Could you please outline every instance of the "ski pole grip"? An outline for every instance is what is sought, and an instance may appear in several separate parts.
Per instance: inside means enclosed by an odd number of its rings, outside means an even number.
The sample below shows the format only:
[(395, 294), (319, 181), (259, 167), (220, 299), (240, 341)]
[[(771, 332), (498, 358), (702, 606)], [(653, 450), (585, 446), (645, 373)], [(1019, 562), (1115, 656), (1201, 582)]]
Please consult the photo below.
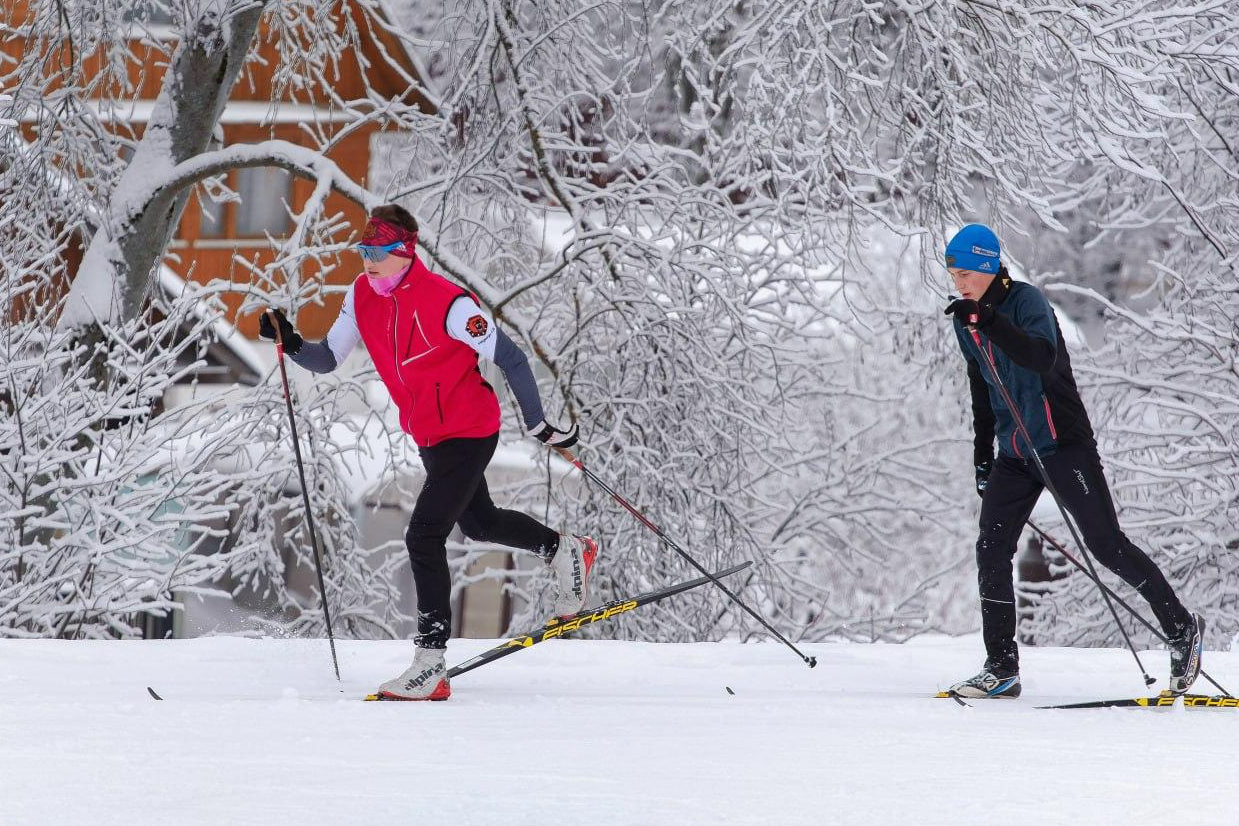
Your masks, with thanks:
[(552, 448), (565, 459), (574, 465), (578, 464), (578, 460), (574, 453), (569, 448), (554, 447)]

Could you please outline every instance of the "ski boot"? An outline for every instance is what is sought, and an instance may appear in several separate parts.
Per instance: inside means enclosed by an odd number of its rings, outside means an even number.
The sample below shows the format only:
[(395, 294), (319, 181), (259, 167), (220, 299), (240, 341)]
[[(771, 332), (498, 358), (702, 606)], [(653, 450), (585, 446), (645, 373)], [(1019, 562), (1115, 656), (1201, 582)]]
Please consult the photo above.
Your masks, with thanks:
[(948, 689), (949, 693), (961, 698), (972, 699), (1004, 698), (1011, 699), (1018, 698), (1022, 692), (1018, 671), (1000, 668), (991, 668), (988, 662), (982, 672), (971, 678), (955, 684)]
[(599, 550), (598, 543), (590, 537), (561, 534), (557, 551), (549, 563), (557, 585), (557, 594), (554, 611), (558, 617), (568, 617), (584, 609), (588, 596), (588, 580)]
[(377, 693), (381, 700), (447, 700), (451, 694), (449, 679), (445, 675), (445, 649), (431, 649), (418, 647), (415, 651), (415, 655), (411, 666), (402, 674), (382, 684)]
[(1202, 667), (1203, 639), (1206, 622), (1199, 614), (1193, 614), (1191, 624), (1183, 628), (1179, 634), (1168, 639), (1170, 654), (1170, 669), (1169, 692), (1173, 694), (1183, 694), (1187, 692), (1199, 675)]

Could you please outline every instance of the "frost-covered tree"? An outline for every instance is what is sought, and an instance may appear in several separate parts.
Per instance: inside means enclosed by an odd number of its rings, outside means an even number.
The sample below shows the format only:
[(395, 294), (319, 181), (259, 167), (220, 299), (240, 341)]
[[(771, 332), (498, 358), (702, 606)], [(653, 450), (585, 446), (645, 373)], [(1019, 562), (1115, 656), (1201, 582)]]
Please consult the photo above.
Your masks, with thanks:
[[(286, 422), (271, 384), (163, 411), (165, 391), (203, 366), (204, 350), (218, 334), (220, 285), (158, 290), (161, 263), (187, 200), (201, 183), (203, 197), (234, 197), (214, 175), (250, 165), (289, 165), (320, 183), (273, 264), (256, 279), (253, 302), (299, 306), (321, 285), (301, 279), (301, 263), (337, 245), (340, 220), (322, 210), (337, 167), (325, 158), (333, 136), (309, 123), (310, 146), (210, 147), (226, 102), (260, 41), (273, 43), (280, 60), (271, 100), (332, 105), (330, 77), (372, 27), (384, 24), (372, 5), (256, 2), (6, 2), (6, 44), (21, 47), (0, 75), (9, 117), (0, 126), (1, 271), (5, 286), (4, 389), (0, 436), (5, 474), (0, 565), (0, 632), (21, 635), (133, 634), (138, 611), (161, 613), (171, 606), (173, 592), (223, 586), (297, 627), (319, 628), (318, 600), (306, 603), (284, 584), (311, 557), (292, 474)], [(325, 391), (299, 398), (315, 489), (311, 493), (345, 633), (392, 634), (399, 616), (390, 599), (394, 552), (374, 559), (358, 547), (348, 507), (353, 495), (337, 472), (352, 440), (331, 437), (343, 398), (364, 388), (349, 377)], [(126, 109), (159, 74), (154, 109), (140, 136), (116, 122)], [(374, 115), (372, 100), (342, 102), (354, 114), (353, 127)], [(155, 18), (172, 29), (172, 37), (141, 36)], [(341, 180), (360, 201), (368, 196), (354, 182)]]
[[(1209, 646), (1230, 647), (1239, 633), (1237, 565), (1239, 542), (1233, 519), (1239, 510), (1239, 466), (1235, 449), (1239, 304), (1236, 300), (1239, 206), (1234, 197), (1239, 176), (1233, 133), (1239, 118), (1234, 85), (1239, 59), (1219, 16), (1232, 11), (1218, 7), (1190, 10), (1158, 4), (1150, 7), (1147, 26), (1165, 25), (1169, 36), (1140, 41), (1149, 53), (1138, 66), (1144, 110), (1155, 116), (1120, 145), (1099, 145), (1100, 154), (1122, 161), (1117, 171), (1102, 172), (1095, 154), (1080, 174), (1086, 199), (1097, 204), (1089, 253), (1126, 258), (1142, 291), (1125, 301), (1102, 289), (1079, 289), (1071, 270), (1054, 274), (1054, 296), (1071, 297), (1106, 319), (1106, 345), (1080, 361), (1078, 369), (1114, 486), (1115, 499), (1127, 531), (1161, 563), (1186, 604), (1209, 618)], [(1033, 635), (1045, 642), (1117, 643), (1120, 639), (1096, 592), (1078, 575), (1056, 580), (1034, 609)], [(1143, 260), (1130, 255), (1132, 245), (1144, 252)]]
[[(174, 20), (186, 33), (173, 56), (161, 108), (127, 162), (80, 101), (93, 93), (125, 98), (124, 48), (105, 22), (119, 7), (51, 3), (28, 24), (46, 46), (2, 81), (50, 123), (61, 110), (84, 113), (72, 136), (45, 130), (27, 145), (44, 175), (14, 181), (23, 188), (69, 186), (99, 217), (69, 210), (62, 222), (90, 229), (85, 264), (67, 299), (59, 331), (89, 326), (107, 306), (103, 329), (141, 316), (149, 278), (190, 189), (237, 165), (277, 165), (319, 182), (273, 268), (257, 276), (252, 300), (311, 301), (317, 285), (296, 272), (308, 256), (331, 267), (348, 231), (321, 210), (322, 195), (333, 189), (366, 206), (397, 199), (416, 212), (427, 263), (475, 292), (541, 362), (547, 394), (586, 431), (585, 461), (709, 564), (756, 558), (740, 590), (794, 635), (898, 638), (926, 628), (958, 629), (975, 620), (969, 561), (973, 518), (964, 430), (962, 366), (939, 314), (938, 252), (944, 235), (967, 218), (985, 218), (1010, 236), (1064, 230), (1082, 204), (1097, 205), (1097, 227), (1130, 229), (1138, 207), (1198, 212), (1219, 185), (1216, 174), (1181, 175), (1174, 159), (1213, 151), (1178, 91), (1186, 73), (1225, 70), (1234, 23), (1224, 4), (1122, 2), (1103, 7), (1034, 2), (1004, 4), (576, 2), (572, 0), (356, 3), (363, 21), (341, 25), (336, 4), (215, 1), (179, 6)], [(228, 84), (264, 22), (286, 61), (279, 94), (316, 95), (354, 120), (377, 119), (391, 129), (369, 181), (351, 181), (317, 148), (273, 142), (210, 149), (208, 141)], [(517, 494), (604, 540), (604, 590), (627, 592), (685, 574), (685, 568), (601, 493), (584, 486), (547, 486), (545, 478)], [(370, 25), (389, 28), (420, 58), (427, 106), (333, 98), (325, 68)], [(626, 630), (646, 638), (685, 639), (754, 631), (715, 592), (700, 590), (663, 610), (632, 618)], [(62, 48), (68, 30), (112, 46), (112, 81), (51, 79), (44, 58)], [(176, 97), (196, 66), (216, 68), (193, 110)], [(358, 562), (349, 600), (360, 607), (375, 602), (383, 570), (367, 585)], [(268, 402), (228, 410), (238, 423), (274, 415)], [(74, 25), (61, 30), (52, 7), (65, 9)], [(1150, 200), (1156, 174), (1171, 184)], [(266, 518), (252, 509), (243, 531)], [(118, 375), (113, 357), (98, 372)]]
[[(534, 302), (576, 367), (568, 394), (608, 433), (633, 429), (594, 460), (703, 548), (740, 548), (774, 562), (757, 586), (766, 605), (812, 633), (864, 633), (868, 612), (892, 621), (868, 633), (899, 632), (898, 608), (915, 604), (923, 623), (956, 627), (975, 608), (968, 573), (972, 516), (963, 453), (942, 453), (963, 420), (962, 367), (932, 310), (932, 295), (892, 271), (919, 268), (931, 288), (941, 236), (969, 217), (987, 219), (1009, 238), (1017, 260), (1056, 232), (1064, 238), (1057, 261), (1143, 263), (1176, 232), (1173, 198), (1200, 204), (1222, 180), (1216, 175), (1175, 176), (1174, 157), (1213, 151), (1179, 89), (1193, 63), (1227, 71), (1233, 20), (1218, 4), (1127, 3), (1066, 9), (1055, 3), (979, 4), (612, 4), (601, 10), (554, 2), (461, 4), (447, 12), (409, 2), (401, 19), (429, 44), (426, 65), (445, 83), (441, 102), (455, 127), (451, 144), (411, 139), (400, 151), (413, 162), (388, 185), (475, 251), (490, 251), (490, 277), (548, 297)], [(520, 255), (530, 200), (565, 210), (574, 240), (532, 278), (527, 274), (545, 224), (536, 223), (528, 253)], [(644, 393), (671, 350), (713, 371), (692, 394)], [(1084, 240), (1121, 247), (1123, 256), (1088, 258)], [(566, 288), (582, 296), (566, 318), (552, 314)], [(666, 344), (662, 327), (693, 330), (687, 343)], [(1160, 169), (1171, 183), (1150, 199), (1151, 172)], [(913, 242), (908, 259), (892, 252), (891, 235)], [(661, 553), (651, 546), (651, 559), (624, 568), (647, 571)], [(1074, 271), (1060, 277), (1096, 284), (1093, 274)], [(736, 439), (702, 428), (723, 421)], [(1150, 208), (1142, 222), (1132, 221), (1133, 205)], [(595, 391), (580, 381), (600, 369)], [(740, 348), (720, 366), (712, 355)]]
[[(1078, 371), (1089, 387), (1093, 416), (1109, 471), (1115, 479), (1114, 492), (1126, 528), (1161, 564), (1186, 605), (1208, 617), (1208, 646), (1229, 649), (1239, 633), (1239, 531), (1234, 520), (1239, 508), (1239, 451), (1234, 438), (1239, 429), (1239, 333), (1235, 273), (1229, 266), (1216, 266), (1188, 277), (1168, 277), (1159, 306), (1146, 313), (1136, 313), (1089, 291), (1086, 295), (1106, 312), (1110, 344), (1093, 354)], [(1082, 576), (1064, 576), (1036, 594), (1030, 630), (1042, 642), (1118, 643), (1121, 639), (1094, 588)], [(1051, 551), (1050, 558), (1059, 574), (1068, 573), (1068, 564)], [(1147, 641), (1150, 636), (1132, 622), (1128, 627)], [(1057, 621), (1066, 615), (1074, 620), (1065, 628)]]

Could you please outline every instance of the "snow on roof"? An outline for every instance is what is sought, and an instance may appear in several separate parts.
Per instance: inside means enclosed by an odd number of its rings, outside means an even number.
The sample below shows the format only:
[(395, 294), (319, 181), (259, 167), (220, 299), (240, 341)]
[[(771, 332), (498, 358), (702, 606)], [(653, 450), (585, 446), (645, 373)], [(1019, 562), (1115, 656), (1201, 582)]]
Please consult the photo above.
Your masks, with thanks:
[[(262, 376), (269, 368), (268, 362), (258, 352), (252, 343), (237, 330), (235, 326), (222, 317), (217, 317), (211, 323), (212, 329), (219, 343), (226, 348), (239, 359), (257, 376)], [(181, 296), (187, 288), (187, 282), (165, 265), (161, 264), (158, 271), (158, 283), (162, 290), (171, 297)], [(209, 312), (205, 303), (201, 301), (195, 301), (193, 309), (194, 316), (202, 320), (208, 317)]]
[[(344, 413), (333, 417), (320, 444), (327, 452), (341, 489), (345, 492), (350, 506), (375, 504), (380, 487), (389, 479), (389, 432), (398, 440), (413, 438), (400, 432), (392, 405), (373, 411)], [(192, 429), (169, 436), (158, 456), (152, 456), (152, 461), (175, 466), (192, 465), (206, 460), (218, 471), (228, 473), (254, 467), (267, 459), (268, 444), (247, 441), (223, 452), (217, 450), (215, 424), (207, 418), (199, 417)], [(495, 487), (537, 477), (548, 469), (547, 449), (534, 439), (504, 435), (487, 469), (487, 478)], [(207, 400), (208, 409), (218, 409), (224, 417), (253, 392), (252, 388), (234, 385)], [(552, 453), (548, 471), (556, 481), (572, 477), (575, 467)], [(404, 482), (420, 480), (420, 468), (404, 466), (400, 471)], [(285, 480), (289, 493), (299, 492), (297, 477), (290, 474)], [(281, 404), (263, 414), (281, 419), (287, 415)], [(398, 504), (412, 508), (412, 500)]]
[[(351, 504), (362, 502), (374, 491), (384, 478), (389, 459), (380, 447), (387, 441), (382, 422), (374, 414), (345, 414), (330, 426), (331, 442), (340, 449), (333, 458), (345, 487), (351, 494)], [(514, 442), (501, 441), (487, 469), (488, 476), (499, 474), (531, 475), (545, 467), (545, 448), (530, 439)], [(556, 459), (550, 463), (550, 471), (556, 479), (571, 474), (573, 468), (568, 462)]]
[[(357, 117), (354, 113), (311, 105), (262, 101), (232, 101), (227, 103), (220, 119), (221, 124), (250, 123), (264, 125), (279, 123), (324, 122), (330, 123), (351, 121)], [(102, 120), (111, 121), (142, 123), (149, 121), (156, 104), (155, 99), (144, 99), (125, 103), (111, 102), (106, 105), (96, 99), (85, 102)], [(35, 116), (33, 112), (23, 115), (23, 121), (33, 120)]]
[[(20, 124), (16, 121), (6, 117), (0, 117), (0, 128), (15, 129)], [(13, 99), (12, 96), (6, 93), (0, 92), (0, 104), (4, 104), (11, 103)]]

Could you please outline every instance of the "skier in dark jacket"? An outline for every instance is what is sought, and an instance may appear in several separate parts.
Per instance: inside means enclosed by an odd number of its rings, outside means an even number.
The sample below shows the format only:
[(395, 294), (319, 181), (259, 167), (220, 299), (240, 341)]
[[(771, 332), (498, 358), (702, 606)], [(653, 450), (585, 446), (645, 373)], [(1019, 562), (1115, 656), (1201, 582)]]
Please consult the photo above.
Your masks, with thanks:
[(405, 536), (417, 591), (418, 623), (413, 663), (402, 674), (380, 685), (379, 695), (390, 700), (443, 700), (450, 696), (444, 654), (451, 628), (450, 581), (445, 542), (455, 524), (471, 539), (530, 550), (551, 569), (557, 587), (556, 614), (570, 615), (583, 609), (599, 543), (587, 536), (560, 534), (527, 515), (495, 506), (483, 474), (496, 450), (501, 414), (494, 389), (479, 372), (479, 357), (498, 364), (516, 396), (528, 434), (554, 448), (569, 448), (577, 442), (576, 425), (564, 431), (547, 423), (528, 359), (472, 294), (428, 269), (416, 255), (418, 225), (412, 215), (396, 204), (373, 209), (356, 248), (365, 266), (346, 294), (338, 317), (323, 342), (305, 342), (279, 310), (261, 316), (260, 336), (274, 340), (278, 323), (285, 352), (300, 366), (317, 374), (334, 370), (362, 342), (399, 411), (400, 426), (416, 441), (426, 475)]
[[(963, 227), (946, 246), (946, 264), (961, 295), (947, 306), (967, 367), (975, 432), (974, 457), (977, 491), (981, 495), (980, 532), (976, 548), (986, 662), (981, 673), (952, 687), (952, 691), (963, 697), (1019, 697), (1020, 689), (1012, 562), (1020, 535), (1045, 485), (1030, 453), (1035, 450), (1094, 557), (1145, 597), (1170, 642), (1170, 691), (1185, 693), (1200, 672), (1204, 620), (1184, 607), (1159, 569), (1120, 529), (1088, 417), (1078, 392), (1062, 333), (1052, 308), (1035, 285), (1013, 281), (1001, 263), (998, 237), (986, 226), (975, 224)], [(1027, 445), (969, 328), (976, 328), (981, 345), (993, 360), (1033, 443)]]

